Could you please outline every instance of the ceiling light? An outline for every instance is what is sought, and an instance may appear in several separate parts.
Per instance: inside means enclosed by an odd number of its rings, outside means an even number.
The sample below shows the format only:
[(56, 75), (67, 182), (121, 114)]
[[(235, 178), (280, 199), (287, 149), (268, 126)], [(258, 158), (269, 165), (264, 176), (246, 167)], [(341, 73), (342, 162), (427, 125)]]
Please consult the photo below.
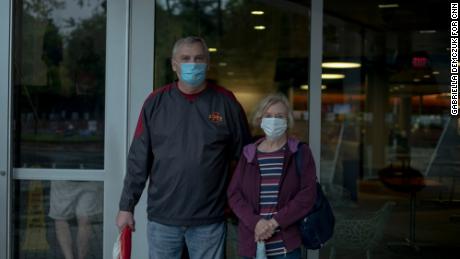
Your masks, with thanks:
[(228, 72), (227, 73), (228, 76), (233, 76), (234, 74), (234, 72), (230, 72), (232, 71)]
[(264, 30), (267, 28), (265, 26), (261, 25), (258, 25), (254, 26), (254, 29), (257, 30)]
[(227, 64), (226, 62), (225, 62), (219, 62), (218, 65), (223, 67), (228, 65)]
[(438, 71), (433, 71), (432, 74), (435, 75), (439, 75), (441, 73)]
[(424, 34), (432, 34), (438, 32), (435, 30), (420, 30), (419, 33)]
[[(309, 90), (309, 85), (307, 84), (303, 84), (305, 85), (301, 85), (300, 88), (304, 90)], [(321, 85), (321, 89), (323, 90), (327, 89), (327, 86), (325, 85)]]
[(341, 79), (345, 78), (345, 75), (343, 74), (322, 74), (321, 77), (323, 79)]
[(422, 77), (426, 78), (430, 78), (430, 75), (425, 75)]
[(208, 48), (208, 51), (211, 52), (217, 52), (217, 48)]
[(382, 9), (385, 8), (398, 8), (399, 6), (399, 4), (379, 4), (378, 7)]
[(262, 15), (265, 13), (263, 11), (259, 10), (258, 10), (251, 11), (251, 14), (254, 15)]
[(414, 77), (413, 82), (419, 82), (422, 81), (418, 78), (415, 78)]
[(322, 62), (322, 67), (325, 68), (335, 68), (342, 69), (353, 68), (357, 68), (361, 67), (361, 65), (360, 63), (352, 62), (324, 62), (323, 64)]

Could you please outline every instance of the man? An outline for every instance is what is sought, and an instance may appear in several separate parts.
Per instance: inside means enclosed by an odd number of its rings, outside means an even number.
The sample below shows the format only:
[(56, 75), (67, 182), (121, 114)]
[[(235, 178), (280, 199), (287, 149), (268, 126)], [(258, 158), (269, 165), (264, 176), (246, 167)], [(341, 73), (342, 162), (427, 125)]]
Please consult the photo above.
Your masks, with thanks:
[(250, 139), (247, 121), (243, 110), (231, 91), (205, 81), (209, 60), (209, 53), (204, 39), (197, 37), (187, 37), (176, 41), (172, 53), (172, 69), (177, 74), (178, 80), (155, 91), (147, 98), (140, 114), (134, 138), (128, 156), (128, 169), (119, 205), (120, 211), (117, 217), (117, 226), (121, 229), (127, 225), (134, 229), (133, 212), (149, 177), (148, 198), (148, 229), (149, 255), (150, 259), (170, 259), (179, 258), (185, 241), (191, 259), (214, 259), (223, 258), (226, 230), (224, 219), (225, 194), (229, 171), (229, 164), (239, 156), (242, 148)]

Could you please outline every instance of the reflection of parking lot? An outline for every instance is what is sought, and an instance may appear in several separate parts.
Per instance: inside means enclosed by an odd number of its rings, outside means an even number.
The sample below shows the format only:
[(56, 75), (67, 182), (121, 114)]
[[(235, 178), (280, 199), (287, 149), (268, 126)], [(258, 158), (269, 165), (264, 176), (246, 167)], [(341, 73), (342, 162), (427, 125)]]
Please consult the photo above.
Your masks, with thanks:
[(51, 168), (74, 169), (103, 169), (103, 163), (104, 159), (103, 152), (103, 144), (86, 143), (76, 144), (67, 144), (23, 143), (21, 146), (20, 160), (18, 166), (28, 168)]

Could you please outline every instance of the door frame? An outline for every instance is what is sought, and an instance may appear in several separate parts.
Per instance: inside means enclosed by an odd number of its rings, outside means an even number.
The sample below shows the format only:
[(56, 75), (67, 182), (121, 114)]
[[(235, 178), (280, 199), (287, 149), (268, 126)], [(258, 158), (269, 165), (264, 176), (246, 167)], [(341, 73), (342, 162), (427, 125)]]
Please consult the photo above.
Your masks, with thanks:
[(5, 240), (0, 243), (0, 259), (5, 259), (10, 257), (10, 241), (9, 237), (10, 229), (10, 218), (9, 213), (10, 209), (10, 176), (11, 170), (9, 142), (10, 140), (10, 109), (10, 87), (11, 83), (10, 66), (11, 54), (10, 50), (11, 34), (11, 25), (10, 21), (11, 13), (11, 4), (9, 0), (7, 1), (0, 1), (0, 36), (0, 65), (0, 240)]

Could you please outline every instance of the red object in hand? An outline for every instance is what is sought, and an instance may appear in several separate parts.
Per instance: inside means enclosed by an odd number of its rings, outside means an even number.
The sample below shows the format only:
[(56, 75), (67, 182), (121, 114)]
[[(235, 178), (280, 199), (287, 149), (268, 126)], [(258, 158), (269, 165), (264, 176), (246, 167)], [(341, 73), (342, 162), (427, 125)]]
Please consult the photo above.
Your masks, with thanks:
[(132, 236), (132, 229), (128, 226), (126, 226), (122, 231), (120, 237), (120, 259), (130, 259), (131, 257)]

